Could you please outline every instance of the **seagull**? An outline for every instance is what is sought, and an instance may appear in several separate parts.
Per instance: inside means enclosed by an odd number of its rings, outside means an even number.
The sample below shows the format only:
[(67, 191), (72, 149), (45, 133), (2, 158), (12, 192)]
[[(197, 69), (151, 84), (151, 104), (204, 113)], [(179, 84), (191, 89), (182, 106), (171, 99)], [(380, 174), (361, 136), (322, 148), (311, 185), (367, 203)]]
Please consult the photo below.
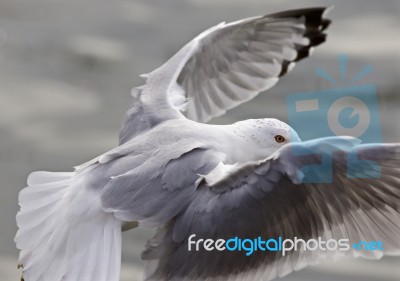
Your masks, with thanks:
[[(325, 31), (331, 21), (325, 18), (329, 8), (319, 7), (293, 10), (216, 25), (197, 36), (159, 68), (145, 75), (146, 83), (132, 90), (133, 102), (123, 121), (118, 146), (88, 162), (76, 167), (74, 172), (33, 172), (28, 176), (27, 185), (19, 194), (20, 210), (16, 217), (18, 229), (14, 242), (20, 251), (19, 261), (24, 281), (119, 281), (121, 260), (121, 232), (140, 227), (156, 228), (157, 232), (147, 243), (141, 258), (146, 261), (145, 280), (272, 280), (321, 261), (360, 257), (378, 259), (385, 255), (400, 255), (400, 144), (361, 144), (358, 139), (350, 137), (326, 137), (302, 142), (295, 131), (288, 124), (272, 118), (246, 120), (227, 125), (212, 125), (207, 122), (270, 88), (299, 61), (309, 56), (314, 48), (326, 40)], [(311, 251), (302, 247), (284, 253), (280, 251), (256, 251), (248, 256), (244, 251), (208, 250), (211, 241), (226, 241), (233, 237), (250, 240), (282, 237), (286, 239), (346, 239), (352, 243), (360, 241), (377, 241), (384, 246), (377, 251), (358, 250), (351, 246), (345, 252), (339, 249)], [(309, 163), (315, 163), (327, 156), (331, 157), (333, 176), (331, 183), (305, 181), (312, 175), (314, 179), (323, 176), (310, 169), (307, 175), (303, 167)], [(376, 165), (357, 165), (357, 178), (347, 177), (347, 154), (355, 152), (360, 159), (367, 159), (378, 164), (380, 177), (367, 176), (377, 171)]]

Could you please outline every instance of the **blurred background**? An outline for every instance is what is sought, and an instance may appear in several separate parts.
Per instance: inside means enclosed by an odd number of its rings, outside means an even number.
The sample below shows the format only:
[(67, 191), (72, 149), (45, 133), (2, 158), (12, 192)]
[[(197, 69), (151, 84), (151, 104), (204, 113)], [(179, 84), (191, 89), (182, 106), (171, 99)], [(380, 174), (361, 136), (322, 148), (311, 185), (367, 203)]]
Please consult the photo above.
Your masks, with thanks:
[[(160, 65), (182, 46), (200, 32), (217, 23), (294, 8), (334, 4), (335, 8), (330, 14), (332, 22), (327, 43), (317, 49), (313, 57), (298, 64), (294, 71), (280, 81), (277, 86), (250, 102), (231, 111), (226, 116), (212, 121), (216, 123), (229, 123), (248, 118), (273, 117), (288, 121), (285, 98), (289, 93), (315, 91), (334, 86), (315, 75), (315, 67), (321, 67), (334, 77), (340, 77), (338, 55), (343, 53), (349, 55), (348, 76), (352, 77), (367, 64), (371, 64), (374, 70), (366, 79), (377, 86), (383, 139), (386, 142), (400, 141), (399, 118), (400, 95), (397, 91), (400, 82), (400, 0), (309, 1), (269, 0), (113, 0), (0, 0), (0, 279), (4, 281), (19, 280), (20, 273), (16, 270), (17, 254), (13, 241), (16, 230), (17, 194), (25, 185), (27, 175), (33, 170), (71, 171), (72, 167), (88, 160), (116, 146), (120, 122), (130, 103), (130, 91), (133, 86), (139, 86), (143, 81), (138, 75), (152, 70)], [(325, 264), (294, 273), (282, 280), (288, 281), (391, 281), (400, 280), (400, 259), (386, 258), (380, 261), (359, 260)], [(136, 230), (124, 234), (122, 281), (140, 280), (143, 264), (139, 257), (152, 231)]]

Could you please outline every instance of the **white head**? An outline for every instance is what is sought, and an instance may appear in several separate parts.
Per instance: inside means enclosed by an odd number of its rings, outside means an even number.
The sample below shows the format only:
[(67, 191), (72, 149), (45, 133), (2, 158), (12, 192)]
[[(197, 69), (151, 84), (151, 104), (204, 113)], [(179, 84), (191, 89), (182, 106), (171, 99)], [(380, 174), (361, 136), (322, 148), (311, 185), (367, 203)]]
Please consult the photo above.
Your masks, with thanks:
[(238, 122), (233, 125), (238, 128), (237, 134), (242, 138), (251, 143), (251, 145), (255, 146), (259, 152), (263, 157), (270, 155), (280, 148), (286, 144), (293, 142), (297, 142), (301, 141), (296, 132), (287, 124), (277, 119), (271, 118), (267, 118), (263, 119), (251, 119)]

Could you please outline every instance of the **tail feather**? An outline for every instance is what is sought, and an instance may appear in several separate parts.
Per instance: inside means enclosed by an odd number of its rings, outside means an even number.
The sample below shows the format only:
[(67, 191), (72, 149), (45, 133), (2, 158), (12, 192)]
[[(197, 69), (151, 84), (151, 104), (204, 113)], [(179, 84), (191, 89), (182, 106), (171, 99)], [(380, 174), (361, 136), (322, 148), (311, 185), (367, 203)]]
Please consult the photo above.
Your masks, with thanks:
[(20, 211), (17, 215), (17, 224), (19, 229), (15, 238), (17, 246), (21, 250), (19, 262), (23, 267), (23, 276), (25, 281), (119, 281), (121, 246), (121, 222), (115, 218), (113, 214), (104, 212), (101, 208), (99, 194), (84, 187), (84, 180), (80, 179), (73, 173), (34, 172), (28, 178), (28, 186), (20, 192), (19, 197)]

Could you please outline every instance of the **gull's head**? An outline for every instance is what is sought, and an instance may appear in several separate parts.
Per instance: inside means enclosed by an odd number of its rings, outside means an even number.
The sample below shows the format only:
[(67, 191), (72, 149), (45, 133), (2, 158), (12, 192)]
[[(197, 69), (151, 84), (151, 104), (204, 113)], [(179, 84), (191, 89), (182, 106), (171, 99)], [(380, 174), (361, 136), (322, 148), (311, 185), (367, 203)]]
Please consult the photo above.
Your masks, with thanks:
[(241, 121), (234, 124), (238, 128), (237, 132), (239, 136), (248, 141), (253, 145), (262, 150), (264, 155), (270, 155), (283, 146), (289, 143), (301, 141), (296, 131), (287, 124), (277, 119), (271, 118), (267, 118), (263, 119), (252, 119)]

